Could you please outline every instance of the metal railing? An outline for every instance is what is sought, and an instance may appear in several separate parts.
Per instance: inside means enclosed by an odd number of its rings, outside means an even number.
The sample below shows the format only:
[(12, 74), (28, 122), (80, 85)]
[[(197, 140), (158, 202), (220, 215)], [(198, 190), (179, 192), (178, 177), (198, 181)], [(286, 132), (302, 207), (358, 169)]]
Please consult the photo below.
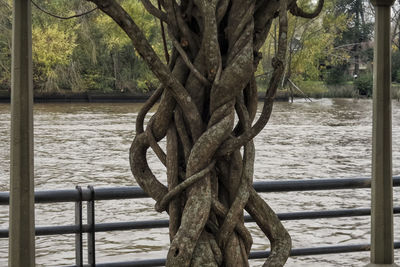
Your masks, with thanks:
[[(168, 227), (168, 220), (155, 220), (103, 223), (95, 223), (95, 201), (100, 200), (135, 199), (148, 197), (143, 190), (137, 187), (119, 187), (97, 188), (90, 186), (82, 188), (77, 185), (76, 189), (68, 190), (35, 191), (35, 203), (75, 202), (75, 225), (49, 226), (36, 226), (35, 231), (36, 236), (68, 234), (75, 234), (75, 265), (67, 267), (80, 266), (161, 266), (165, 265), (165, 259), (155, 259), (108, 263), (96, 263), (95, 246), (95, 232), (119, 231), (140, 229), (161, 228)], [(257, 182), (253, 185), (257, 192), (278, 192), (324, 190), (332, 190), (362, 188), (370, 188), (372, 181), (368, 178), (359, 178), (345, 179), (336, 179), (291, 180), (281, 181)], [(371, 210), (367, 208), (351, 209), (279, 213), (278, 217), (282, 220), (295, 220), (363, 216), (370, 216)], [(334, 246), (292, 249), (291, 256), (296, 256), (326, 254), (363, 251), (371, 250), (369, 244)], [(250, 259), (267, 258), (270, 251), (257, 251), (250, 254)], [(0, 192), (0, 205), (9, 205), (9, 192)], [(87, 234), (87, 265), (83, 260), (83, 234)], [(393, 178), (393, 187), (400, 187), (400, 175)], [(8, 229), (0, 229), (0, 238), (8, 238)], [(86, 201), (87, 209), (86, 223), (83, 223), (83, 205)], [(394, 214), (400, 214), (400, 207), (394, 207)], [(250, 216), (245, 216), (245, 222), (254, 222)], [(400, 242), (394, 242), (395, 249), (400, 249)]]

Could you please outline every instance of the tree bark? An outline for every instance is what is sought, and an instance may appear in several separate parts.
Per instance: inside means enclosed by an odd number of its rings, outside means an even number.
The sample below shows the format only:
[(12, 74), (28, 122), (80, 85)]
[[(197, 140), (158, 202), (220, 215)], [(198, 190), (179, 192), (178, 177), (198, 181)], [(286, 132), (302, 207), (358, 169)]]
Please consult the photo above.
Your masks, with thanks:
[[(156, 211), (168, 211), (170, 218), (170, 235), (171, 243), (166, 262), (166, 266), (247, 266), (252, 240), (251, 235), (244, 225), (243, 214), (244, 208), (250, 213), (271, 242), (271, 254), (263, 266), (283, 266), (290, 254), (291, 238), (273, 211), (252, 188), (254, 158), (254, 145), (252, 140), (263, 128), (269, 120), (277, 87), (283, 74), (287, 43), (287, 11), (297, 12), (299, 16), (313, 17), (319, 13), (323, 2), (319, 2), (315, 12), (307, 13), (301, 10), (294, 0), (188, 0), (177, 2), (170, 0), (159, 1), (161, 9), (155, 8), (149, 0), (141, 0), (150, 13), (165, 23), (173, 46), (167, 65), (162, 63), (143, 34), (129, 14), (114, 0), (91, 0), (104, 12), (110, 16), (128, 35), (137, 51), (160, 81), (161, 85), (139, 112), (136, 123), (136, 136), (130, 148), (130, 161), (132, 173), (138, 183), (156, 202)], [(273, 72), (266, 94), (263, 110), (258, 120), (254, 122), (257, 106), (257, 90), (254, 74), (262, 55), (259, 51), (267, 36), (274, 18), (278, 18), (279, 31), (276, 55), (272, 60)], [(158, 181), (148, 165), (146, 157), (149, 147), (153, 150), (161, 162), (167, 169), (167, 186)], [(158, 109), (144, 128), (144, 117), (158, 100)], [(157, 142), (166, 137), (167, 141), (166, 152), (162, 150)], [(239, 119), (235, 126), (235, 113)]]

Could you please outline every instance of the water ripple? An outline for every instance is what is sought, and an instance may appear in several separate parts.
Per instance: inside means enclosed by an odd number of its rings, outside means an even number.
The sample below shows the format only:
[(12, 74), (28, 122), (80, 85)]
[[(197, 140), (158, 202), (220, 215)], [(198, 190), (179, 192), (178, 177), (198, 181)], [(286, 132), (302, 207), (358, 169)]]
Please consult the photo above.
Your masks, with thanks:
[[(270, 122), (255, 140), (256, 149), (255, 180), (316, 179), (320, 178), (365, 177), (370, 175), (371, 161), (371, 131), (372, 100), (334, 99), (319, 99), (311, 103), (300, 100), (293, 103), (276, 103)], [(141, 104), (34, 104), (35, 130), (35, 189), (70, 189), (77, 185), (114, 186), (137, 185), (130, 172), (128, 152), (134, 133), (134, 123)], [(325, 245), (369, 243), (369, 217), (348, 218), (292, 221), (283, 222), (292, 236), (294, 248)], [(169, 242), (167, 229), (151, 229), (97, 234), (97, 262), (105, 262), (165, 257)], [(284, 212), (352, 208), (364, 208), (370, 206), (370, 189), (276, 193), (262, 194), (275, 211)], [(167, 215), (157, 213), (154, 209), (154, 201), (150, 199), (99, 201), (96, 205), (96, 222), (103, 222), (158, 219), (166, 219)], [(37, 266), (51, 266), (63, 264), (74, 264), (74, 235), (37, 237)], [(348, 254), (298, 257), (290, 257), (287, 266), (362, 266), (368, 262), (369, 253), (346, 253)], [(9, 191), (9, 153), (10, 113), (8, 104), (0, 104), (0, 148), (0, 191)], [(36, 225), (73, 224), (73, 204), (36, 205)], [(400, 175), (400, 102), (393, 102), (393, 175)], [(254, 238), (253, 250), (269, 249), (269, 243), (254, 222), (249, 228)], [(149, 164), (159, 179), (166, 181), (165, 169), (151, 152), (148, 157)], [(6, 266), (7, 250), (7, 240), (0, 240), (0, 266)], [(6, 228), (8, 223), (8, 207), (0, 207), (0, 228)], [(395, 205), (400, 205), (400, 188), (395, 188)], [(250, 266), (261, 266), (263, 261), (253, 260)], [(400, 237), (400, 227), (395, 227), (395, 236)], [(400, 224), (400, 217), (395, 215), (395, 226)], [(400, 256), (397, 252), (395, 260), (400, 261)]]

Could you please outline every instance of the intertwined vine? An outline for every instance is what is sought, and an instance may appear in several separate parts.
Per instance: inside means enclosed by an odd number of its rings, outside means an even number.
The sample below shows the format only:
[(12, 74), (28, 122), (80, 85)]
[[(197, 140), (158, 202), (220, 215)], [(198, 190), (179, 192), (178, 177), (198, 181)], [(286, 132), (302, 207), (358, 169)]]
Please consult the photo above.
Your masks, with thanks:
[[(114, 0), (91, 0), (103, 11), (116, 21), (131, 39), (135, 48), (161, 82), (160, 86), (140, 110), (136, 123), (136, 136), (130, 149), (130, 162), (133, 175), (144, 191), (156, 201), (156, 210), (160, 212), (167, 211), (170, 217), (169, 230), (171, 243), (167, 258), (167, 266), (248, 266), (248, 258), (253, 239), (244, 225), (243, 214), (244, 208), (252, 217), (271, 242), (271, 253), (263, 266), (283, 266), (288, 257), (291, 247), (291, 238), (274, 212), (252, 187), (255, 148), (252, 140), (263, 128), (269, 120), (278, 84), (282, 77), (286, 53), (288, 24), (287, 9), (294, 15), (310, 18), (316, 17), (322, 8), (323, 0), (319, 1), (315, 11), (307, 13), (293, 0), (160, 0), (157, 9), (150, 0), (141, 0), (148, 12), (167, 24), (167, 31), (173, 46), (171, 56), (167, 57), (168, 65), (163, 64), (130, 15)], [(272, 22), (275, 18), (279, 19), (278, 51), (272, 61), (273, 72), (265, 97), (263, 109), (258, 119), (254, 123), (257, 107), (257, 90), (254, 73), (261, 58), (260, 49), (269, 32)], [(148, 164), (146, 157), (150, 147), (167, 169), (167, 187), (154, 176)], [(144, 120), (148, 112), (159, 101), (157, 110), (144, 128)], [(157, 143), (166, 136), (166, 152)], [(235, 113), (238, 119), (235, 126)]]

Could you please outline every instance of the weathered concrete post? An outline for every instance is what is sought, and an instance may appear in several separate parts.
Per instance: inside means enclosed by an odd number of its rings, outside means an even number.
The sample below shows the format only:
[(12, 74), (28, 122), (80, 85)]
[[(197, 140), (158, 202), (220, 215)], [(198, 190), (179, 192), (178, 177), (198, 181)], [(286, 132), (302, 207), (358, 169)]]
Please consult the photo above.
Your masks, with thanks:
[(33, 164), (33, 111), (32, 58), (31, 21), (31, 4), (29, 0), (14, 0), (13, 7), (13, 31), (12, 54), (12, 79), (11, 102), (11, 164), (10, 191), (9, 252), (9, 267), (30, 267), (35, 265), (34, 203)]
[(374, 76), (373, 99), (373, 126), (372, 177), (372, 201), (371, 205), (372, 209), (371, 220), (371, 262), (369, 266), (397, 266), (394, 264), (393, 227), (393, 197), (392, 174), (392, 141), (391, 96), (391, 47), (390, 8), (395, 0), (370, 0), (375, 8), (375, 30), (374, 53)]

